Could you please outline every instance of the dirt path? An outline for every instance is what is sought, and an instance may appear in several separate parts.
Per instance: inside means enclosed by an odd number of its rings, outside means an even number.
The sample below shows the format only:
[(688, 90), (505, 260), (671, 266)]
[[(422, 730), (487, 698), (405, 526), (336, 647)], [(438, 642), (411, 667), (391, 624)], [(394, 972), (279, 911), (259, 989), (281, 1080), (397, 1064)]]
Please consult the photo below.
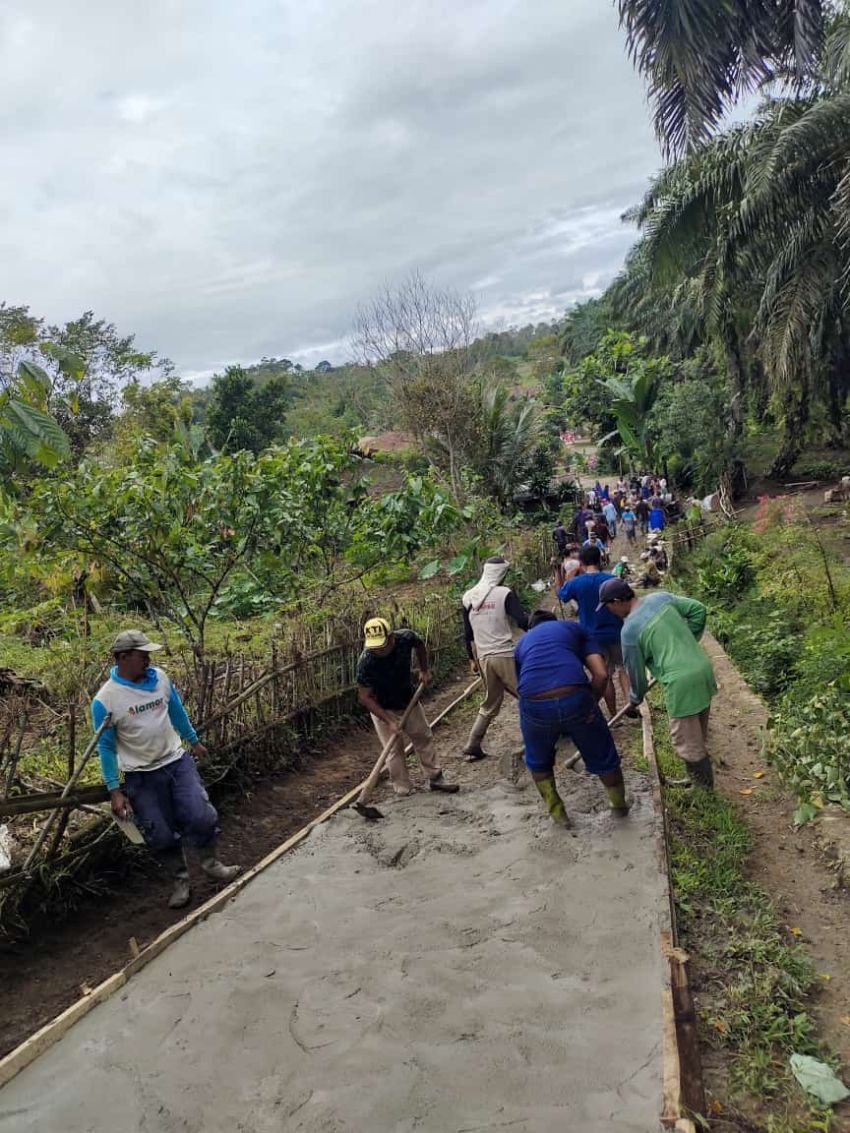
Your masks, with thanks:
[[(86, 899), (63, 921), (43, 920), (37, 923), (30, 938), (0, 951), (0, 985), (3, 989), (0, 1016), (0, 1055), (4, 1054), (79, 997), (81, 985), (94, 986), (131, 959), (129, 939), (133, 935), (142, 948), (182, 915), (166, 908), (171, 882), (153, 866), (150, 875), (136, 870), (105, 878), (106, 884)], [(354, 726), (341, 738), (317, 744), (303, 752), (303, 767), (263, 782), (240, 798), (228, 797), (223, 813), (221, 847), (223, 860), (250, 867), (366, 776), (376, 757), (374, 733), (365, 726)], [(471, 679), (465, 672), (446, 685), (429, 701), (427, 711), (432, 717), (461, 692)], [(218, 888), (203, 876), (194, 879), (193, 906), (203, 903)]]
[[(717, 785), (743, 815), (753, 835), (753, 851), (749, 860), (753, 878), (773, 897), (787, 930), (805, 943), (822, 981), (815, 1008), (822, 1034), (846, 1065), (850, 1065), (850, 936), (847, 929), (850, 900), (846, 889), (836, 886), (837, 876), (824, 850), (829, 827), (822, 824), (795, 830), (792, 819), (795, 803), (781, 788), (776, 774), (763, 759), (763, 746), (768, 718), (767, 706), (750, 689), (718, 643), (707, 634), (704, 643), (715, 667), (721, 691), (712, 708), (710, 747), (720, 764)], [(846, 838), (847, 817), (837, 820)]]
[(516, 707), (511, 705), (490, 731), (493, 758), (475, 766), (452, 761), (470, 722), (465, 712), (439, 734), (447, 769), (465, 785), (458, 797), (421, 792), (409, 800), (379, 799), (387, 819), (373, 826), (345, 811), (248, 886), (225, 910), (193, 929), (138, 975), (120, 995), (100, 1006), (0, 1093), (0, 1131), (58, 1127), (73, 1133), (158, 1131), (363, 1130), (368, 1128), (463, 1133), (506, 1126), (528, 1133), (573, 1129), (588, 1133), (656, 1130), (660, 1103), (661, 983), (657, 912), (660, 895), (651, 803), (644, 778), (629, 774), (636, 805), (628, 820), (612, 820), (598, 782), (582, 773), (562, 771), (562, 788), (576, 824), (576, 837), (550, 826), (524, 773), (516, 786), (501, 776), (502, 759), (519, 747)]

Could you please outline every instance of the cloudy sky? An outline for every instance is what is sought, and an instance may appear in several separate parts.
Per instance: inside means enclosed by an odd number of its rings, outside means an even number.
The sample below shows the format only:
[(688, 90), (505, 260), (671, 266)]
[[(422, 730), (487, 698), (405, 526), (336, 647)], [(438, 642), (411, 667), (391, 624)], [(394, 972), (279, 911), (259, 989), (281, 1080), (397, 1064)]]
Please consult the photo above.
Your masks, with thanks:
[(0, 299), (25, 304), (54, 322), (92, 309), (175, 361), (181, 374), (200, 376), (229, 363), (270, 355), (342, 361), (355, 307), (381, 284), (417, 267), (436, 284), (475, 292), (483, 322), (494, 326), (555, 316), (576, 299), (597, 292), (619, 268), (633, 235), (618, 220), (660, 163), (640, 82), (631, 69), (610, 0), (191, 0), (5, 0), (0, 13), (0, 129), (4, 175), (0, 181)]

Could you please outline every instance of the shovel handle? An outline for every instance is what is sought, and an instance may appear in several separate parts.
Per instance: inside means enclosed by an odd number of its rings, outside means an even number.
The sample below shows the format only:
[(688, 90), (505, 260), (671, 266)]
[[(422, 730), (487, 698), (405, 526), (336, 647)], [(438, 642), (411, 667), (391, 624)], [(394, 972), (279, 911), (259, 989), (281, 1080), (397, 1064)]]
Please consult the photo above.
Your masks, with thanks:
[[(621, 719), (632, 706), (630, 702), (620, 710), (607, 722), (610, 729)], [(577, 753), (568, 759), (565, 764), (566, 767), (571, 769), (575, 767), (581, 759), (581, 753)], [(651, 690), (657, 682), (654, 678), (648, 682), (647, 691)]]
[[(357, 801), (361, 805), (366, 805), (378, 781), (389, 753), (398, 739), (394, 735), (385, 745), (368, 778), (365, 783)], [(413, 710), (418, 703), (425, 690), (425, 684), (419, 683), (399, 722), (399, 729), (403, 731)]]

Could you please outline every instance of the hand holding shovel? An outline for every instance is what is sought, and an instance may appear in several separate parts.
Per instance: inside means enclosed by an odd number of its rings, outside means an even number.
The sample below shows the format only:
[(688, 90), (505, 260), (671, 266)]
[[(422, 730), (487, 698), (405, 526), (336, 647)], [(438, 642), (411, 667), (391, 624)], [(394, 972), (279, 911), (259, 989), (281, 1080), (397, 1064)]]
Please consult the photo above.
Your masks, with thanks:
[[(354, 809), (368, 821), (376, 821), (384, 816), (376, 807), (368, 805), (368, 801), (380, 777), (389, 754), (394, 744), (399, 741), (399, 735), (394, 734), (384, 747), (363, 787), (359, 797), (356, 802), (352, 804)], [(417, 687), (400, 720), (398, 726), (399, 733), (403, 733), (411, 713), (418, 703), (425, 690), (425, 683), (420, 683)]]

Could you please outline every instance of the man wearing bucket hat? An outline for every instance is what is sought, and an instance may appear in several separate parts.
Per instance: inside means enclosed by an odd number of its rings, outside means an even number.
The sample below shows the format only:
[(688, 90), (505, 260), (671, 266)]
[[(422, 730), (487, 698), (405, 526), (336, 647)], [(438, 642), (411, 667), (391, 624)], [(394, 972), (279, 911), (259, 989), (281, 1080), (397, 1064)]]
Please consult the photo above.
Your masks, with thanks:
[(698, 601), (666, 592), (658, 592), (639, 598), (625, 580), (611, 579), (603, 584), (599, 593), (599, 607), (624, 620), (621, 638), (623, 656), (631, 687), (631, 703), (637, 706), (647, 692), (647, 667), (663, 687), (673, 744), (677, 754), (685, 763), (689, 778), (697, 786), (712, 788), (714, 780), (712, 763), (706, 747), (711, 701), (718, 690), (710, 659), (699, 643), (706, 624), (707, 608)]
[(416, 653), (419, 665), (419, 680), (426, 685), (431, 682), (431, 674), (425, 642), (414, 631), (405, 628), (393, 630), (384, 618), (371, 618), (364, 625), (365, 647), (358, 661), (356, 676), (360, 703), (369, 711), (382, 748), (396, 738), (386, 762), (394, 792), (401, 796), (410, 795), (413, 791), (404, 751), (404, 735), (412, 743), (423, 769), (428, 774), (430, 790), (455, 794), (460, 788), (445, 782), (442, 770), (436, 762), (432, 730), (420, 705), (415, 706), (408, 717), (403, 734), (400, 728), (400, 721), (414, 693), (411, 671), (411, 656)]
[[(174, 878), (174, 888), (168, 903), (173, 909), (188, 905), (191, 895), (186, 848), (196, 850), (202, 870), (213, 879), (228, 883), (239, 873), (239, 866), (226, 866), (217, 859), (218, 817), (197, 771), (195, 759), (203, 758), (207, 753), (187, 715), (176, 688), (163, 670), (150, 664), (151, 654), (162, 648), (138, 629), (119, 632), (110, 649), (116, 663), (92, 702), (92, 720), (96, 730), (111, 713), (113, 724), (103, 732), (98, 743), (103, 778), (110, 793), (112, 811), (119, 818), (133, 817), (148, 846), (159, 854)], [(181, 740), (191, 747), (191, 755), (183, 748)], [(121, 786), (120, 771), (125, 777)]]

